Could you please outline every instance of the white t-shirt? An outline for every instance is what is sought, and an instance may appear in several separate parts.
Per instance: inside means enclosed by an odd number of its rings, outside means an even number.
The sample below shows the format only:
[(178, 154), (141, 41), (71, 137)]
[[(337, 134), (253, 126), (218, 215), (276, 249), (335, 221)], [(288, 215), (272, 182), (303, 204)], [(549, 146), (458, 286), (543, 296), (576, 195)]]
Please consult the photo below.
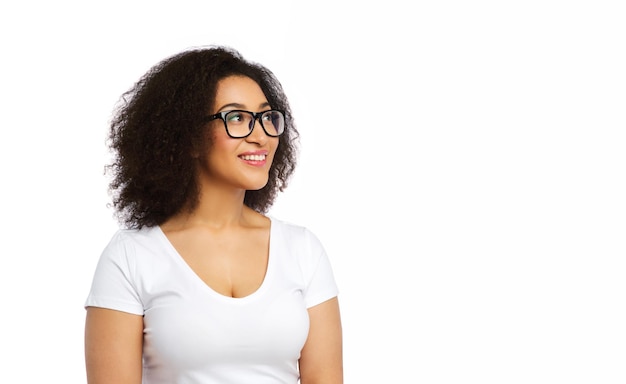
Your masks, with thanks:
[(176, 251), (159, 226), (135, 230), (118, 230), (100, 257), (85, 306), (102, 307), (144, 316), (143, 383), (186, 384), (297, 383), (299, 378), (297, 361), (308, 334), (309, 322), (307, 309), (336, 296), (338, 292), (329, 260), (318, 238), (308, 229), (271, 218), (269, 259), (265, 278), (258, 290), (244, 298), (233, 298), (219, 294), (202, 281)]

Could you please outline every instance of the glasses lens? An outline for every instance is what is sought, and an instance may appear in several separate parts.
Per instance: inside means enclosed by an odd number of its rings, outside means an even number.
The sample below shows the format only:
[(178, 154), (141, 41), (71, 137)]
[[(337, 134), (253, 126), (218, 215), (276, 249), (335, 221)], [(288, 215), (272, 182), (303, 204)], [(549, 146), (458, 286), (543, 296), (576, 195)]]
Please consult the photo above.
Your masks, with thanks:
[(250, 127), (253, 116), (249, 112), (241, 111), (232, 111), (225, 114), (224, 118), (228, 132), (231, 136), (236, 137), (243, 137), (247, 136), (250, 132)]
[(284, 132), (285, 120), (283, 113), (279, 111), (274, 110), (270, 110), (262, 114), (261, 119), (263, 126), (267, 134), (271, 136), (278, 136)]

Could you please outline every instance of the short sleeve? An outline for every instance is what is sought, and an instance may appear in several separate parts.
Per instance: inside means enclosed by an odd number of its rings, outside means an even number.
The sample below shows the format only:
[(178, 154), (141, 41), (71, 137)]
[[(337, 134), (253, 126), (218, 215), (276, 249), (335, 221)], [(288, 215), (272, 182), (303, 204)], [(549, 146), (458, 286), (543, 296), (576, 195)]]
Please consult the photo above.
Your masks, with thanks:
[(330, 261), (326, 252), (320, 240), (310, 231), (306, 229), (305, 234), (306, 240), (310, 254), (310, 261), (308, 273), (306, 274), (307, 280), (304, 300), (307, 308), (313, 307), (338, 295), (338, 289)]
[(96, 267), (92, 282), (91, 288), (85, 303), (85, 307), (98, 307), (117, 310), (143, 316), (144, 310), (143, 305), (137, 290), (134, 277), (133, 248), (126, 239), (122, 231), (118, 231), (113, 237), (102, 253)]

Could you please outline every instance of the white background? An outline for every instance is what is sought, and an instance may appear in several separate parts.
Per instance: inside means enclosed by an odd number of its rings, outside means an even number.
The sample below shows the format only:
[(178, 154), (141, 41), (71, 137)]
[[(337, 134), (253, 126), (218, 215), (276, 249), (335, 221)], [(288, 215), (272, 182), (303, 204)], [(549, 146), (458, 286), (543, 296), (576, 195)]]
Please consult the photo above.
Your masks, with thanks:
[(7, 2), (0, 6), (1, 236), (0, 281), (0, 383), (84, 383), (82, 307), (99, 254), (117, 226), (109, 209), (103, 167), (108, 158), (104, 142), (111, 111), (119, 96), (154, 63), (183, 49), (204, 44), (227, 44), (271, 68), (280, 78), (292, 102), (302, 139), (301, 161), (289, 189), (281, 196), (271, 214), (310, 227), (326, 244), (340, 287), (344, 328), (346, 383), (626, 383), (625, 175), (626, 14), (618, 1), (411, 1), (337, 2), (209, 1)]

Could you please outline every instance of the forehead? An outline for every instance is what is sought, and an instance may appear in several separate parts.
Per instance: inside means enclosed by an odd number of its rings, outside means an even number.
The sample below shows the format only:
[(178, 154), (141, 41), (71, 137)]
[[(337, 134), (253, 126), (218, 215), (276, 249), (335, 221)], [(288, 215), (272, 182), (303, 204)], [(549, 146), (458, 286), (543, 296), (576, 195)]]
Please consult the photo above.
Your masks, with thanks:
[(246, 76), (237, 75), (227, 77), (222, 79), (217, 83), (215, 99), (215, 107), (219, 109), (226, 105), (233, 104), (238, 104), (243, 107), (252, 108), (257, 108), (268, 103), (267, 99), (258, 83)]

